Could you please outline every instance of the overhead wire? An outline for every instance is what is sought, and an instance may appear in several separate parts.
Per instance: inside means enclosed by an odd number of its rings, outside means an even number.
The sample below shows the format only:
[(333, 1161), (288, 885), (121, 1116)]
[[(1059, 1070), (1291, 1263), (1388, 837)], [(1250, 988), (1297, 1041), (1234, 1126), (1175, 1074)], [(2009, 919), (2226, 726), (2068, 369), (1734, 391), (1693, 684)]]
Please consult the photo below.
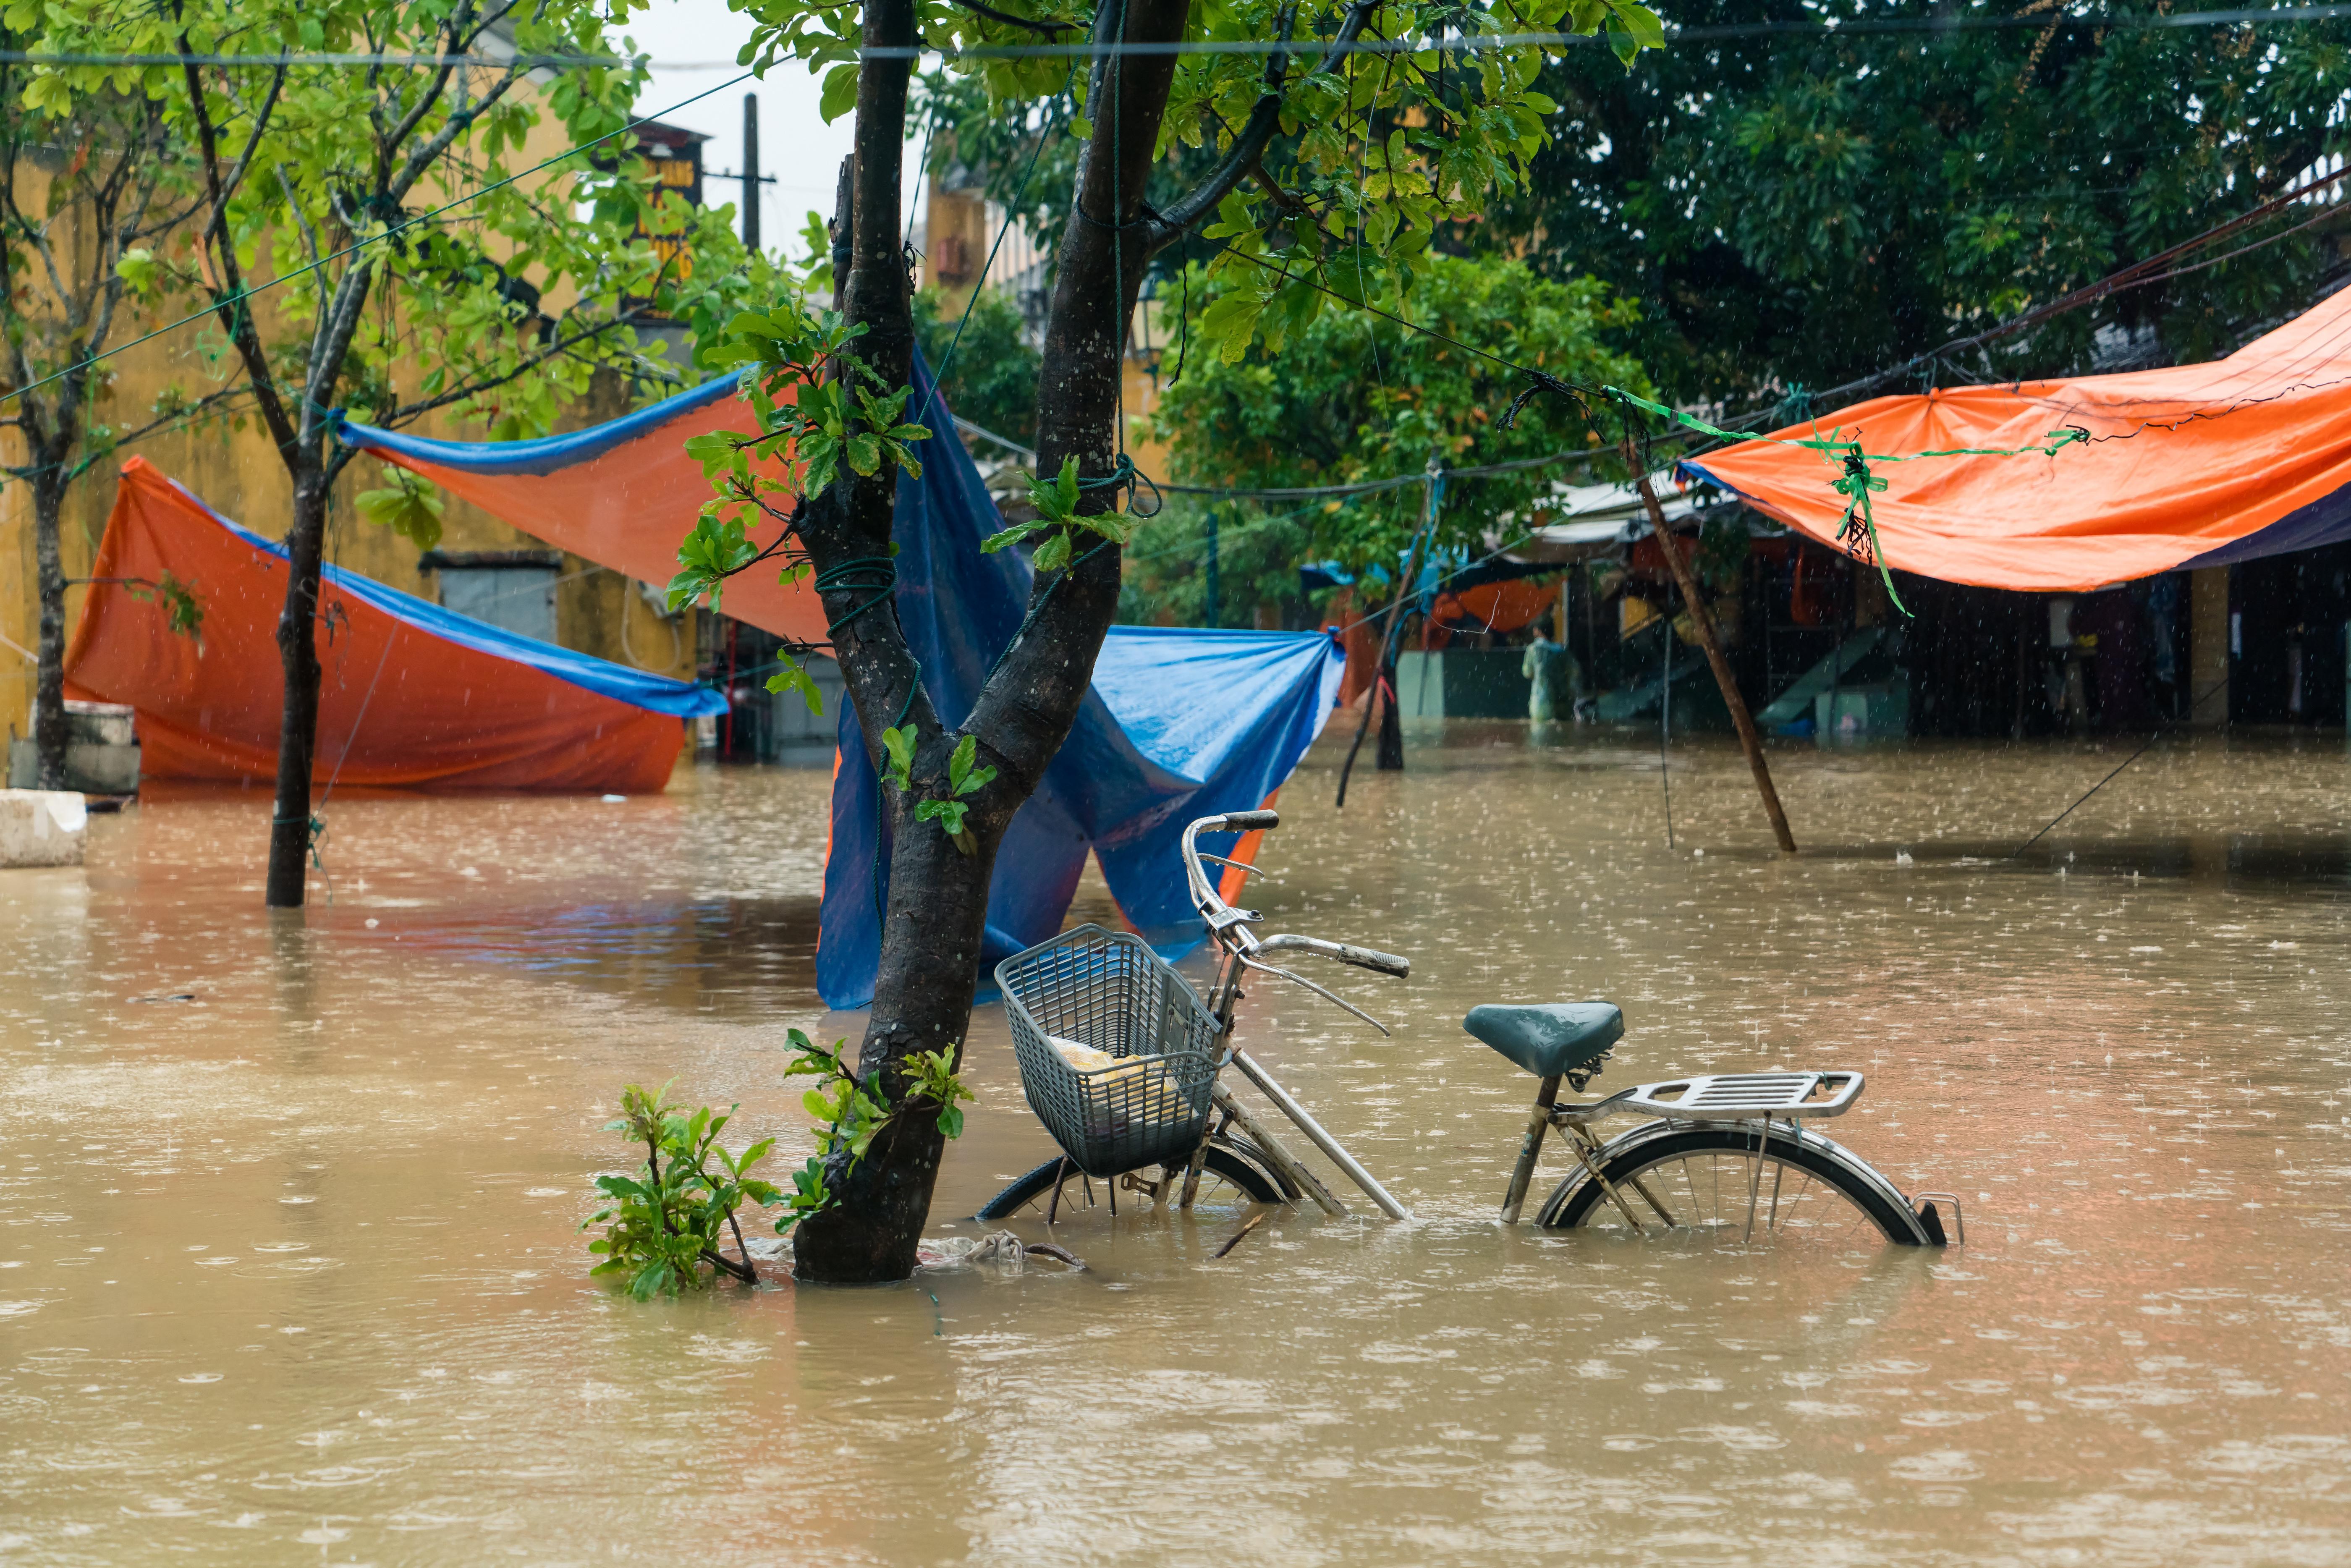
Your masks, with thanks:
[[(1751, 38), (1952, 33), (2052, 27), (2165, 31), (2216, 26), (2299, 25), (2351, 17), (2351, 3), (2271, 7), (2240, 7), (2163, 13), (2099, 11), (2053, 16), (2027, 11), (2009, 16), (1794, 20), (1662, 28), (1666, 42), (1711, 42)], [(660, 60), (649, 55), (624, 56), (557, 52), (495, 55), (376, 51), (318, 51), (262, 54), (0, 50), (0, 64), (111, 67), (200, 65), (232, 68), (431, 67), (561, 68), (641, 68), (668, 71), (736, 70), (741, 60)], [(859, 50), (864, 58), (1082, 58), (1125, 56), (1265, 56), (1294, 50), (1300, 41), (1199, 39), (1152, 42), (873, 46)], [(1325, 53), (1396, 56), (1447, 50), (1475, 52), (1523, 47), (1589, 47), (1608, 41), (1598, 35), (1549, 30), (1486, 33), (1448, 31), (1398, 38), (1318, 41)], [(781, 60), (769, 57), (745, 74), (763, 74)]]

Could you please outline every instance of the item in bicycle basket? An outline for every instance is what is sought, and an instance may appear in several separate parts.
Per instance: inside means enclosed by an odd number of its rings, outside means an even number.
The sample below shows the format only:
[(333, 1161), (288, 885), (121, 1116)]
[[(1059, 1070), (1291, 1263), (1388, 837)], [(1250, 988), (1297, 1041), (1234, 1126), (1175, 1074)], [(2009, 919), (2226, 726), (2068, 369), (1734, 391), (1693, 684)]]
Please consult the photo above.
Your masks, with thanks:
[(1206, 1134), (1220, 1040), (1213, 1018), (1186, 983), (1139, 937), (1088, 925), (1007, 959), (997, 967), (1025, 1094), (1033, 1110), (1079, 1171), (1099, 1177), (1188, 1158)]
[(1133, 1080), (1141, 1086), (1134, 1093), (1141, 1105), (1122, 1107), (1106, 1102), (1102, 1108), (1102, 1125), (1089, 1130), (1106, 1137), (1126, 1131), (1126, 1123), (1137, 1110), (1146, 1119), (1165, 1120), (1180, 1119), (1188, 1109), (1176, 1087), (1168, 1080), (1165, 1060), (1154, 1055), (1123, 1058), (1056, 1036), (1047, 1036), (1048, 1041), (1081, 1075), (1102, 1074), (1100, 1082), (1106, 1087)]

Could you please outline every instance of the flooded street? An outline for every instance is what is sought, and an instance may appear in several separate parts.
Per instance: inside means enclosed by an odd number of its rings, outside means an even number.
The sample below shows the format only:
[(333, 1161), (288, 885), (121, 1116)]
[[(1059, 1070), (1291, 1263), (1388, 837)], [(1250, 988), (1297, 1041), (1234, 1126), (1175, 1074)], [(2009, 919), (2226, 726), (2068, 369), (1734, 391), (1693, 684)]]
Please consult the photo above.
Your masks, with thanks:
[[(1332, 810), (1341, 724), (1290, 783), (1252, 896), (1270, 925), (1408, 954), (1408, 983), (1343, 971), (1343, 991), (1396, 1029), (1388, 1040), (1303, 993), (1259, 987), (1243, 1007), (1242, 1040), (1416, 1214), (1412, 1225), (1284, 1214), (1215, 1261), (1231, 1219), (1086, 1210), (1055, 1228), (1089, 1271), (958, 1270), (872, 1291), (737, 1288), (636, 1305), (586, 1277), (592, 1177), (633, 1161), (603, 1125), (632, 1081), (743, 1110), (734, 1132), (778, 1134), (790, 1166), (810, 1146), (783, 1031), (857, 1031), (817, 1002), (812, 971), (829, 779), (823, 771), (685, 770), (661, 799), (333, 799), (324, 853), (334, 897), (286, 919), (260, 907), (267, 792), (166, 793), (92, 825), (89, 867), (0, 878), (0, 1563), (569, 1563), (726, 1555), (746, 1563), (1456, 1564), (1531, 1562), (1880, 1564), (2343, 1564), (2351, 1543), (2351, 760), (2341, 739), (2167, 738), (2021, 859), (2002, 859), (2136, 746), (1931, 744), (1773, 754), (1802, 857), (1779, 860), (1733, 746), (1676, 743), (1669, 851), (1654, 735), (1458, 723), (1422, 733), (1405, 776), (1357, 773), (1343, 816)], [(1628, 1032), (1594, 1093), (1687, 1071), (1854, 1066), (1868, 1092), (1830, 1132), (1902, 1185), (1961, 1196), (1967, 1247), (1837, 1255), (1503, 1229), (1494, 1220), (1534, 1083), (1460, 1030), (1473, 1004), (1593, 997), (1621, 1002)], [(966, 1071), (981, 1097), (945, 1166), (932, 1228), (943, 1236), (1051, 1145), (1021, 1101), (1000, 1009), (982, 1009)], [(1093, 880), (1071, 921), (1115, 917)]]

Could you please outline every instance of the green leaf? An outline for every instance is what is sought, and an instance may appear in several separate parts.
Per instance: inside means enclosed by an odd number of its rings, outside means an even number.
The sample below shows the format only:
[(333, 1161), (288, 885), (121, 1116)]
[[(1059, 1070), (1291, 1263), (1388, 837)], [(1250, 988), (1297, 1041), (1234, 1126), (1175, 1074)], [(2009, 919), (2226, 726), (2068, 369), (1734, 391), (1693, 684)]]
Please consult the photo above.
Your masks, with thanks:
[(126, 249), (118, 259), (116, 269), (132, 293), (144, 296), (153, 291), (162, 278), (163, 269), (155, 260), (152, 251), (143, 246)]
[(823, 712), (821, 692), (812, 675), (791, 655), (778, 653), (778, 661), (783, 667), (768, 678), (764, 688), (771, 694), (780, 694), (787, 691), (799, 691), (809, 711), (819, 716)]
[(1033, 567), (1040, 574), (1062, 570), (1070, 561), (1071, 540), (1069, 531), (1061, 530), (1055, 532), (1038, 548), (1032, 559)]
[[(1662, 20), (1650, 7), (1635, 0), (1608, 0), (1609, 8), (1615, 20), (1635, 41), (1638, 48), (1663, 49), (1666, 42)], [(1624, 56), (1620, 47), (1620, 59)]]
[(820, 100), (820, 112), (823, 120), (829, 124), (848, 113), (856, 106), (860, 68), (854, 64), (841, 64), (832, 68), (825, 77)]
[(435, 549), (443, 535), (444, 502), (424, 482), (403, 470), (389, 470), (396, 483), (388, 488), (360, 491), (353, 497), (355, 507), (365, 520), (412, 540), (421, 551)]
[(902, 793), (910, 788), (910, 772), (916, 743), (916, 732), (912, 725), (884, 729), (881, 737), (886, 758), (883, 778)]
[(965, 820), (968, 806), (961, 801), (927, 799), (917, 803), (915, 814), (917, 821), (937, 821), (949, 838), (959, 838), (965, 835)]

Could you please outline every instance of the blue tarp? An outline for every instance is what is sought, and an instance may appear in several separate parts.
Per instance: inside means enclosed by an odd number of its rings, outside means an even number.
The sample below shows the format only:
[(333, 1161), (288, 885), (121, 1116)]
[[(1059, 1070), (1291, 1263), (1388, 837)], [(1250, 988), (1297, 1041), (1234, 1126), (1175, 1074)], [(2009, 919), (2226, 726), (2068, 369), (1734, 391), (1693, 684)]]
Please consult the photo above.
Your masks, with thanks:
[[(664, 677), (533, 639), (450, 610), (363, 576), (322, 564), (323, 583), (440, 640), (529, 667), (587, 690), (651, 711), (682, 717), (725, 714), (728, 705), (724, 695), (710, 687)], [(211, 508), (183, 486), (176, 486), (226, 530), (252, 548), (284, 559), (290, 559), (286, 545), (253, 533)]]
[(522, 441), (472, 443), (440, 440), (339, 419), (337, 434), (345, 444), (366, 450), (398, 454), (438, 465), (481, 475), (543, 475), (595, 458), (622, 444), (650, 433), (677, 418), (723, 402), (736, 393), (737, 379), (724, 376), (587, 430)]
[[(998, 859), (986, 943), (974, 977), (983, 987), (998, 959), (1058, 932), (1090, 849), (1096, 852), (1120, 907), (1148, 940), (1172, 955), (1199, 939), (1176, 852), (1182, 824), (1198, 815), (1258, 807), (1290, 774), (1332, 711), (1344, 662), (1339, 645), (1327, 635), (1115, 627), (1097, 660), (1094, 685), (1062, 750), (1013, 823)], [(590, 430), (525, 443), (455, 444), (348, 424), (345, 439), (409, 465), (528, 531), (572, 526), (578, 517), (531, 519), (548, 493), (532, 479), (561, 473), (575, 486), (593, 463), (599, 497), (624, 497), (617, 514), (558, 542), (602, 564), (656, 580), (708, 492), (697, 465), (680, 462), (666, 479), (649, 470), (726, 414), (735, 382), (716, 381)], [(960, 725), (1025, 611), (1031, 572), (1019, 552), (981, 553), (980, 541), (1003, 525), (965, 447), (948, 433), (918, 444), (922, 477), (900, 481), (895, 520), (898, 612), (941, 719)], [(844, 704), (818, 956), (819, 990), (831, 1007), (868, 1005), (880, 949), (873, 875), (886, 883), (888, 844), (880, 844), (874, 779), (854, 712)], [(919, 361), (915, 384), (932, 430), (952, 433), (953, 423)], [(753, 620), (748, 582), (726, 596)]]
[[(1287, 779), (1332, 712), (1345, 659), (1328, 634), (1125, 627), (1113, 627), (1097, 659), (1092, 692), (1039, 789), (1015, 818), (998, 854), (976, 986), (985, 988), (998, 960), (1058, 933), (1091, 848), (1123, 914), (1150, 942), (1170, 956), (1197, 945), (1202, 934), (1186, 894), (1178, 845), (1183, 825), (1198, 816), (1258, 807)], [(922, 478), (900, 481), (895, 522), (900, 618), (942, 722), (960, 725), (1025, 611), (1031, 572), (1018, 552), (982, 553), (979, 542), (1002, 525), (967, 451), (952, 436), (922, 443)], [(877, 810), (876, 782), (853, 707), (843, 704), (818, 957), (819, 988), (828, 1006), (844, 1009), (870, 1004), (880, 949), (873, 878), (887, 882), (888, 848)], [(917, 392), (930, 395), (927, 370), (916, 365)], [(931, 427), (953, 430), (942, 408)], [(1225, 853), (1230, 838), (1207, 846)]]

